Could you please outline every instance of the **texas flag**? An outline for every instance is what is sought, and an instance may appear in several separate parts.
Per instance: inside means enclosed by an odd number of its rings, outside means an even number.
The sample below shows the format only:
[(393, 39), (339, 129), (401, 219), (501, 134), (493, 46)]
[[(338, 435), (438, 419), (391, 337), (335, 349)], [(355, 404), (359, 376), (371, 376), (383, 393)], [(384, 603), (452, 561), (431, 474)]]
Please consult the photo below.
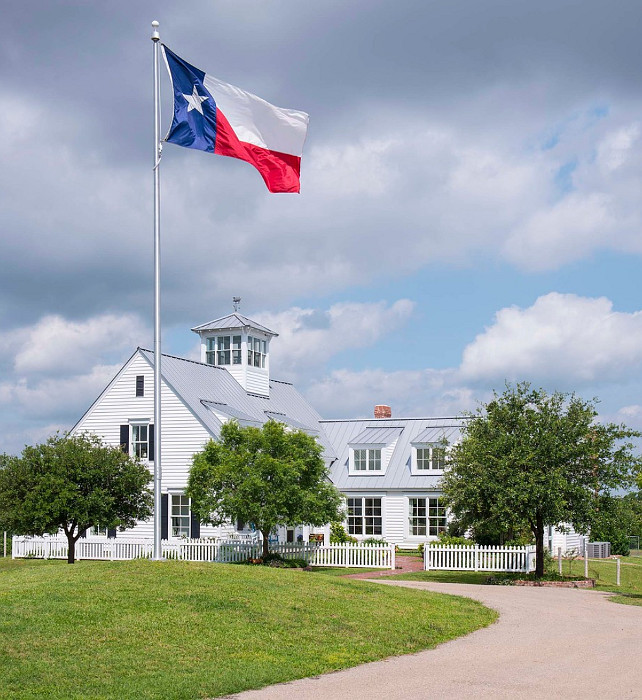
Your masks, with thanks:
[(186, 147), (241, 159), (255, 166), (263, 178), (270, 192), (300, 192), (300, 163), (309, 117), (304, 112), (277, 107), (248, 92), (219, 80), (194, 67), (163, 46), (164, 56), (173, 86), (174, 100), (174, 113), (173, 120), (165, 141)]

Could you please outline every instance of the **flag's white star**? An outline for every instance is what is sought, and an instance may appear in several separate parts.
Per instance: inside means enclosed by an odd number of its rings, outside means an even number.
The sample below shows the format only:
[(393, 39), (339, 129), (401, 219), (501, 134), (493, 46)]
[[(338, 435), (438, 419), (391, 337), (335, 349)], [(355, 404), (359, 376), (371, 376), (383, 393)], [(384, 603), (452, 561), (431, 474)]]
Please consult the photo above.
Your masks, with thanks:
[(195, 108), (202, 116), (203, 114), (201, 103), (209, 99), (209, 96), (203, 96), (198, 94), (196, 84), (193, 88), (193, 93), (190, 95), (183, 94), (183, 96), (188, 103), (188, 112)]

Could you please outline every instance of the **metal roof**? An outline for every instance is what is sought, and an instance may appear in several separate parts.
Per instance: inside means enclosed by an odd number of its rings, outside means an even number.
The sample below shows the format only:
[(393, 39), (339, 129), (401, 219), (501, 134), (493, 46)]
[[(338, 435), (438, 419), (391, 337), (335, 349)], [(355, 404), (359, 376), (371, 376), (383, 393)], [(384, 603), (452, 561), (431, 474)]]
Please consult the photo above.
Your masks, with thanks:
[(419, 444), (438, 443), (445, 440), (449, 443), (456, 441), (459, 437), (460, 425), (446, 425), (438, 427), (428, 427), (421, 433), (412, 440), (413, 444)]
[(223, 403), (201, 399), (201, 403), (205, 405), (207, 408), (216, 413), (220, 413), (230, 418), (238, 420), (241, 424), (246, 423), (251, 424), (260, 425), (260, 421), (233, 407)]
[[(412, 444), (429, 430), (440, 436), (446, 432), (450, 444), (459, 441), (459, 431), (465, 420), (464, 418), (411, 418), (371, 419), (351, 420), (321, 420), (320, 424), (339, 457), (331, 467), (330, 476), (333, 483), (342, 491), (360, 490), (411, 489), (435, 490), (439, 488), (440, 475), (416, 475), (411, 473), (411, 456)], [(360, 441), (365, 432), (372, 430), (368, 435), (376, 435), (374, 424), (382, 437), (388, 429), (398, 431), (398, 438), (384, 475), (349, 475), (348, 464), (350, 445)]]
[[(320, 416), (290, 383), (270, 379), (270, 392), (269, 397), (248, 393), (225, 368), (163, 354), (161, 370), (162, 378), (210, 433), (214, 438), (218, 438), (222, 424), (213, 411), (231, 415), (234, 411), (246, 421), (253, 421), (260, 425), (270, 420), (266, 411), (285, 416), (286, 420), (280, 421), (316, 435), (323, 448), (327, 459), (334, 459), (337, 455), (319, 424)], [(154, 363), (154, 352), (149, 350), (138, 349), (152, 367)]]
[(228, 315), (197, 326), (190, 330), (198, 333), (203, 331), (216, 330), (239, 329), (247, 327), (256, 329), (274, 337), (278, 336), (278, 334), (262, 325), (236, 312)]
[(371, 426), (367, 428), (350, 440), (350, 444), (375, 444), (386, 445), (395, 441), (399, 436), (403, 430), (403, 426), (399, 427), (389, 427)]
[(293, 428), (317, 435), (320, 433), (320, 430), (303, 424), (282, 412), (278, 412), (266, 410), (264, 412), (268, 418), (285, 424)]

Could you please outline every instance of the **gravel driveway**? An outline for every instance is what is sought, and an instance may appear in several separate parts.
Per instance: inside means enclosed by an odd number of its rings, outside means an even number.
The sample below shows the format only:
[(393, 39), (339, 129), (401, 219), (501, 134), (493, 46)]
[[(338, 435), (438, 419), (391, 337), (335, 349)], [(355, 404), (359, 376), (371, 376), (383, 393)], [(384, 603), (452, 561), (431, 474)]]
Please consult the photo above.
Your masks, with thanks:
[(396, 585), (466, 596), (478, 600), (500, 612), (500, 620), (491, 626), (427, 651), (362, 665), (351, 669), (247, 692), (232, 697), (246, 700), (335, 700), (443, 698), (529, 698), (642, 698), (642, 607), (616, 604), (607, 600), (608, 594), (585, 590), (410, 582), (379, 580), (382, 585)]

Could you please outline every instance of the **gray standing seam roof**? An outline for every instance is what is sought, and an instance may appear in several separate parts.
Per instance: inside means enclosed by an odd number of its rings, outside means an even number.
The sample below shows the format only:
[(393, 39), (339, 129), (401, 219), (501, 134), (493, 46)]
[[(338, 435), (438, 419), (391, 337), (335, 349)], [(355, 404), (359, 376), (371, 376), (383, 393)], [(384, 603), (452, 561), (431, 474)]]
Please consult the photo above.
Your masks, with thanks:
[[(270, 379), (270, 396), (266, 397), (246, 392), (233, 376), (225, 368), (163, 354), (161, 369), (162, 377), (214, 438), (218, 438), (222, 424), (211, 409), (229, 415), (233, 412), (244, 416), (243, 420), (254, 421), (260, 426), (269, 420), (268, 411), (283, 417), (279, 420), (287, 425), (296, 426), (317, 436), (327, 459), (336, 459), (336, 453), (319, 424), (320, 416), (295, 388), (292, 384)], [(150, 365), (154, 366), (154, 352), (146, 349), (138, 349)]]
[[(364, 492), (391, 489), (412, 489), (435, 490), (439, 489), (441, 475), (417, 475), (411, 473), (411, 452), (412, 444), (417, 442), (417, 438), (433, 431), (440, 436), (445, 433), (450, 444), (459, 440), (460, 430), (466, 418), (412, 418), (374, 419), (370, 418), (361, 420), (321, 420), (321, 425), (338, 455), (338, 459), (333, 464), (330, 471), (331, 481), (342, 491), (358, 490)], [(365, 433), (371, 436), (377, 435), (374, 423), (381, 437), (391, 430), (399, 431), (396, 444), (384, 475), (350, 475), (348, 465), (350, 444), (355, 444), (360, 441)]]
[(278, 334), (262, 325), (238, 313), (234, 313), (197, 326), (191, 329), (195, 332), (211, 330), (219, 330), (249, 327), (262, 331), (273, 336), (278, 336)]
[(429, 427), (413, 439), (413, 444), (429, 444), (442, 442), (444, 440), (450, 443), (458, 439), (459, 435), (460, 426), (449, 425), (445, 425), (442, 427)]
[(386, 445), (391, 443), (396, 440), (404, 429), (404, 426), (396, 427), (374, 427), (370, 426), (350, 440), (350, 444), (375, 444)]

